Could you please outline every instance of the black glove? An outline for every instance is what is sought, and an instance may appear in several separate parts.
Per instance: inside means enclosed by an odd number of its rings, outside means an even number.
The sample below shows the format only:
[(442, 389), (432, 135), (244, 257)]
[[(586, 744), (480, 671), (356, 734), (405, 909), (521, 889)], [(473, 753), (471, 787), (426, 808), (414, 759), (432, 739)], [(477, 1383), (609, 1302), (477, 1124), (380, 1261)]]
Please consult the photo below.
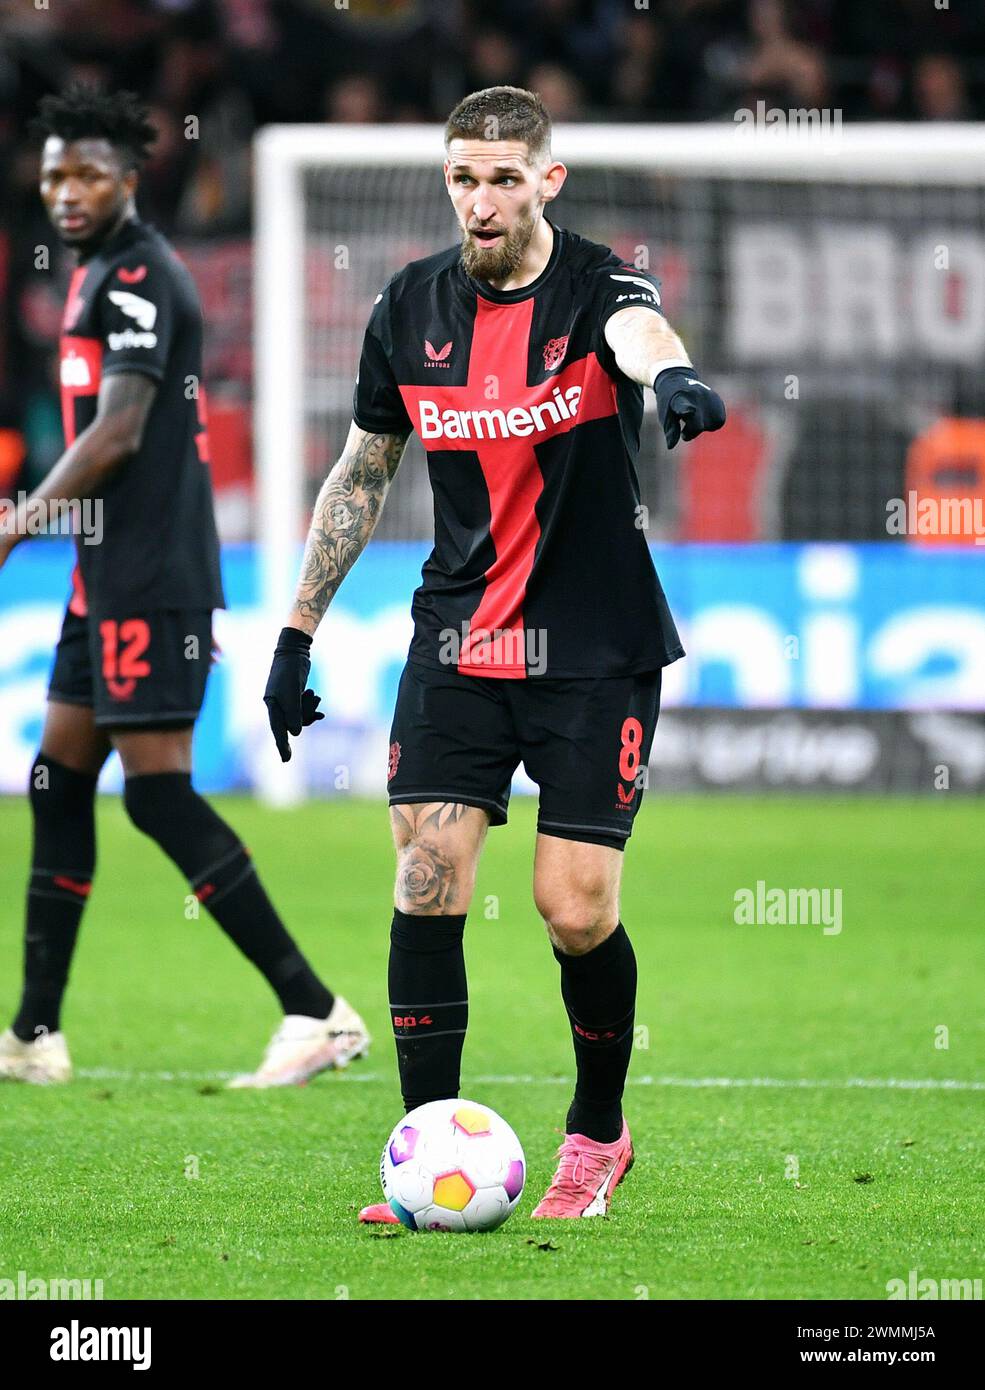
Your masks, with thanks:
[(310, 652), (312, 637), (298, 629), (286, 627), (280, 633), (264, 695), (271, 730), (283, 762), (290, 762), (292, 754), (287, 734), (299, 736), (303, 729), (326, 716), (316, 710), (321, 700), (311, 689), (305, 689), (310, 671)]
[(725, 406), (721, 397), (701, 381), (693, 367), (672, 367), (659, 372), (654, 381), (659, 419), (664, 432), (668, 449), (673, 449), (682, 434), (686, 442), (703, 432), (721, 429), (726, 420)]

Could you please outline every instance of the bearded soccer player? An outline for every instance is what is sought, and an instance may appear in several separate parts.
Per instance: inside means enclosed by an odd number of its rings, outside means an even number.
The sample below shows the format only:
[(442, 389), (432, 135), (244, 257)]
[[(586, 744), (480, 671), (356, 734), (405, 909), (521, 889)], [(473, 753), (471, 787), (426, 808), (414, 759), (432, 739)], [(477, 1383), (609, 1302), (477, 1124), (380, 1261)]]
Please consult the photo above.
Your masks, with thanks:
[[(512, 775), (521, 760), (540, 790), (533, 895), (555, 951), (578, 1074), (555, 1177), (533, 1216), (574, 1218), (603, 1214), (634, 1155), (621, 1103), (633, 1040), (637, 961), (618, 908), (622, 854), (643, 794), (642, 783), (658, 713), (662, 668), (684, 654), (638, 521), (640, 496), (635, 468), (645, 387), (653, 387), (668, 446), (724, 425), (724, 402), (701, 379), (661, 312), (657, 282), (610, 251), (550, 222), (545, 211), (561, 190), (567, 170), (550, 155), (550, 118), (535, 94), (499, 86), (466, 97), (447, 120), (444, 178), (462, 233), (461, 245), (399, 270), (377, 298), (364, 339), (348, 440), (317, 501), (294, 608), (280, 637), (265, 697), (282, 758), (291, 757), (288, 737), (312, 721), (316, 697), (306, 688), (312, 637), (336, 590), (371, 535), (411, 430), (424, 442), (435, 503), (435, 543), (413, 601), (415, 631), (399, 688), (391, 736), (388, 789), (398, 866), (389, 961), (389, 998), (405, 1107), (457, 1096), (468, 1009), (462, 936), (486, 828), (505, 823)], [(386, 1205), (363, 1209), (364, 1221), (396, 1221)]]
[(283, 925), (237, 835), (192, 787), (192, 728), (202, 706), (212, 649), (212, 610), (224, 605), (208, 460), (204, 405), (201, 383), (202, 319), (195, 283), (162, 236), (138, 218), (134, 203), (139, 168), (155, 135), (144, 110), (128, 92), (109, 96), (77, 87), (42, 102), (36, 132), (44, 138), (39, 189), (55, 232), (78, 256), (65, 307), (59, 354), (66, 452), (0, 539), (2, 565), (32, 510), (86, 497), (102, 508), (101, 543), (79, 545), (73, 589), (55, 655), (43, 734), (28, 788), (35, 830), (27, 910), (24, 991), (13, 1025), (0, 1038), (0, 1077), (40, 1083), (68, 1081), (72, 1069), (59, 1014), (96, 860), (94, 807), (98, 773), (113, 748), (120, 756), (125, 777), (124, 803), (133, 823), (158, 844), (189, 881), (192, 891), (273, 988), (285, 1015), (258, 1070), (231, 1084), (262, 1087), (300, 1082), (365, 1052), (369, 1039), (360, 1017), (321, 982)]

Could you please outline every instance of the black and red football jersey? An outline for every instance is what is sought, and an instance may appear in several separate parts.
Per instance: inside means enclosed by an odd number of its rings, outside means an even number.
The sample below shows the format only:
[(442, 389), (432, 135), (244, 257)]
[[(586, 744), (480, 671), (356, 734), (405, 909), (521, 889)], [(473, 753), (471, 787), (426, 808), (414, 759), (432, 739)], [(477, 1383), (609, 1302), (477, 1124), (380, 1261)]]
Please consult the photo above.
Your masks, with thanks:
[(663, 667), (684, 654), (642, 530), (639, 484), (635, 468), (643, 409), (643, 389), (620, 371), (602, 330), (610, 315), (622, 308), (640, 304), (661, 313), (658, 282), (601, 246), (555, 225), (551, 259), (537, 280), (519, 290), (499, 291), (466, 275), (457, 247), (408, 265), (388, 282), (375, 304), (364, 339), (353, 403), (354, 422), (363, 430), (382, 433), (417, 432), (425, 448), (434, 500), (435, 542), (413, 602), (415, 630), (408, 659), (431, 666), (454, 664), (464, 673), (503, 678), (627, 675)]
[(202, 319), (197, 291), (191, 275), (156, 229), (136, 219), (127, 222), (94, 253), (82, 259), (72, 276), (64, 312), (60, 345), (61, 402), (66, 446), (95, 419), (101, 378), (113, 372), (143, 372), (159, 383), (138, 452), (123, 463), (97, 495), (102, 505), (102, 537), (96, 545), (77, 540), (78, 567), (74, 579), (73, 612), (101, 614), (224, 607), (208, 455), (205, 393), (202, 378)]

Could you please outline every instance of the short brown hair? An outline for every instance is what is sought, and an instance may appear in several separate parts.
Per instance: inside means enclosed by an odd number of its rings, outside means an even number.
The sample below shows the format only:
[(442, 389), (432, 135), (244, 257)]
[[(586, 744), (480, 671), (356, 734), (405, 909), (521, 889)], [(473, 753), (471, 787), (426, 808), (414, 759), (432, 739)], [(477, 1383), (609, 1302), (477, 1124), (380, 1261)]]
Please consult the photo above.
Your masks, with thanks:
[(480, 90), (465, 97), (453, 110), (445, 125), (445, 147), (454, 139), (519, 140), (526, 142), (531, 163), (538, 163), (550, 156), (551, 128), (550, 117), (538, 94), (516, 87), (503, 85)]

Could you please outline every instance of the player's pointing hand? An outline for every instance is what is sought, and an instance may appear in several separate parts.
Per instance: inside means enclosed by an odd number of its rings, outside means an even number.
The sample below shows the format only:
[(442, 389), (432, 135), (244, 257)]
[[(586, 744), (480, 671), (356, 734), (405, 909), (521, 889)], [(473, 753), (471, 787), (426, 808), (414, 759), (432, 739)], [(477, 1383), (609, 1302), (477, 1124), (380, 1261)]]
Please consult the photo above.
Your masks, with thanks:
[(721, 429), (727, 419), (724, 401), (716, 392), (699, 379), (693, 367), (670, 367), (658, 373), (654, 382), (659, 417), (665, 436), (668, 449), (672, 449), (682, 435), (686, 442), (703, 432)]
[(306, 687), (310, 669), (311, 636), (298, 629), (286, 626), (280, 633), (264, 695), (271, 730), (283, 763), (290, 761), (292, 754), (287, 734), (298, 736), (304, 728), (324, 718), (324, 714), (317, 710), (321, 698)]

